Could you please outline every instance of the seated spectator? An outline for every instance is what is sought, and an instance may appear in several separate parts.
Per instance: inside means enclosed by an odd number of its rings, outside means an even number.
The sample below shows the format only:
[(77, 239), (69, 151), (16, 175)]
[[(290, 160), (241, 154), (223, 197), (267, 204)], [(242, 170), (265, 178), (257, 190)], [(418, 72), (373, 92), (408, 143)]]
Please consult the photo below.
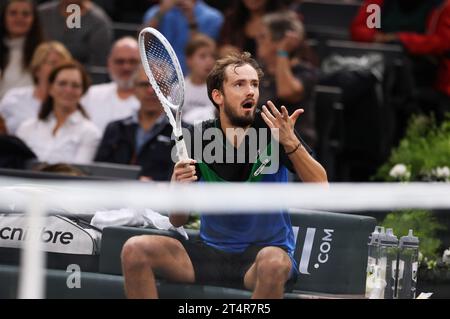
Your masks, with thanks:
[(144, 24), (157, 29), (166, 37), (173, 47), (180, 61), (183, 72), (186, 74), (185, 48), (188, 41), (192, 34), (198, 32), (205, 34), (216, 40), (218, 39), (223, 20), (223, 15), (217, 10), (204, 3), (202, 0), (162, 0), (160, 4), (152, 7), (145, 13), (144, 20)]
[(85, 108), (90, 118), (102, 133), (107, 125), (111, 122), (131, 116), (139, 107), (139, 102), (134, 95), (134, 84), (133, 77), (140, 63), (139, 47), (137, 42), (134, 38), (126, 37), (119, 40), (114, 44), (108, 59), (108, 68), (110, 76), (113, 82), (91, 86), (89, 90), (82, 100), (82, 104)]
[(37, 117), (42, 102), (47, 98), (48, 88), (48, 77), (53, 68), (59, 65), (72, 61), (72, 56), (68, 51), (61, 43), (53, 41), (54, 42), (45, 42), (38, 46), (33, 56), (30, 67), (33, 78), (34, 86), (29, 86), (21, 88), (16, 88), (9, 90), (0, 103), (0, 113), (5, 119), (9, 135), (14, 135), (19, 126), (26, 120)]
[[(418, 99), (425, 98), (424, 105), (427, 109), (431, 103), (435, 105), (431, 109), (437, 112), (439, 117), (444, 117), (443, 113), (450, 110), (450, 4), (450, 0), (392, 0), (388, 1), (380, 0), (366, 0), (362, 5), (358, 14), (353, 21), (351, 28), (352, 39), (356, 41), (385, 43), (390, 42), (400, 42), (412, 59), (416, 85), (425, 89), (422, 95), (416, 94)], [(366, 9), (370, 5), (378, 5), (381, 9), (381, 28), (369, 28), (367, 22), (372, 11)], [(426, 88), (434, 86), (435, 93), (427, 92)], [(437, 61), (436, 64), (430, 61)]]
[(41, 107), (38, 119), (32, 119), (25, 122), (19, 127), (17, 134), (34, 152), (37, 156), (39, 161), (51, 163), (77, 163), (82, 164), (92, 162), (100, 137), (100, 132), (92, 122), (88, 120), (86, 113), (80, 104), (81, 96), (87, 91), (89, 84), (88, 77), (83, 67), (75, 62), (59, 66), (52, 71), (49, 77), (49, 95)]
[(174, 145), (173, 141), (171, 140), (172, 128), (154, 91), (150, 84), (143, 68), (140, 68), (134, 82), (136, 96), (140, 102), (140, 109), (132, 116), (128, 118), (110, 123), (107, 127), (95, 158), (96, 162), (105, 162), (123, 164), (138, 165), (142, 166), (142, 170), (141, 175), (150, 180), (165, 181), (169, 180), (173, 165), (171, 157), (171, 152)]
[[(48, 39), (62, 42), (70, 51), (76, 60), (88, 66), (102, 66), (106, 65), (107, 57), (111, 46), (113, 35), (112, 23), (106, 13), (100, 7), (88, 0), (58, 0), (39, 5), (39, 12), (43, 25), (44, 33)], [(81, 28), (76, 27), (72, 28), (67, 26), (67, 20), (70, 14), (66, 10), (70, 4), (80, 5), (81, 11)]]
[(236, 0), (229, 10), (227, 10), (226, 17), (219, 40), (220, 52), (220, 56), (225, 56), (231, 51), (237, 51), (235, 52), (245, 51), (249, 52), (253, 55), (256, 55), (256, 38), (262, 24), (262, 17), (266, 14), (273, 12), (279, 11), (286, 8), (284, 1), (262, 0)]
[(316, 134), (314, 124), (313, 96), (314, 86), (318, 78), (318, 73), (316, 69), (302, 59), (297, 52), (305, 38), (303, 25), (298, 19), (294, 12), (286, 11), (284, 12), (274, 13), (264, 16), (262, 26), (259, 30), (257, 41), (257, 46), (258, 56), (263, 64), (263, 69), (265, 73), (265, 77), (260, 85), (260, 102), (262, 107), (270, 99), (277, 105), (284, 105), (290, 113), (299, 108), (303, 108), (305, 112), (296, 123), (296, 129), (302, 136), (309, 145), (314, 146), (316, 142)]
[(187, 45), (186, 50), (187, 65), (189, 70), (189, 75), (185, 80), (185, 96), (183, 110), (183, 121), (189, 124), (193, 124), (199, 121), (203, 121), (215, 118), (215, 108), (208, 97), (207, 90), (206, 80), (215, 63), (215, 53), (216, 49), (215, 42), (210, 38), (202, 34), (198, 34), (193, 36)]
[(43, 40), (41, 27), (34, 2), (30, 0), (8, 0), (1, 3), (0, 16), (0, 99), (12, 88), (32, 85), (32, 76), (29, 69), (33, 54), (35, 49)]

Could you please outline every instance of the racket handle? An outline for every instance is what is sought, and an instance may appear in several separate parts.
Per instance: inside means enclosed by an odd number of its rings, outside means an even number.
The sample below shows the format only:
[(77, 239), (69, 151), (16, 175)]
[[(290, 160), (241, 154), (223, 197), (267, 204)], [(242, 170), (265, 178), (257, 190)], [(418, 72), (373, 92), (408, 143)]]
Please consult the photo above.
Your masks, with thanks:
[(189, 159), (189, 157), (186, 146), (184, 140), (178, 140), (180, 141), (176, 141), (177, 154), (179, 162), (180, 161)]

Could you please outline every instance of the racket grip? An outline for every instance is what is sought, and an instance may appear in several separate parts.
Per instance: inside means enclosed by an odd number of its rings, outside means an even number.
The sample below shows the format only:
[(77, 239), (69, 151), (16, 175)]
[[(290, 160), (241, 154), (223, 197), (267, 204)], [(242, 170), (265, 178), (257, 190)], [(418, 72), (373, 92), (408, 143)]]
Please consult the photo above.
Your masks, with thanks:
[(176, 145), (177, 151), (178, 161), (185, 160), (189, 159), (189, 157), (186, 146), (184, 140), (178, 140), (180, 141), (176, 141)]

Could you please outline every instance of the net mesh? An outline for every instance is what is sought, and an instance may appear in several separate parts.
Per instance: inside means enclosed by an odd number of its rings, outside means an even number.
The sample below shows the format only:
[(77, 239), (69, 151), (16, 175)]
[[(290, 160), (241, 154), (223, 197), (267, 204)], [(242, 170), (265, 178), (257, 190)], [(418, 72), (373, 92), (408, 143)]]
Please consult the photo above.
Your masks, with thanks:
[(183, 88), (179, 78), (172, 58), (168, 51), (160, 40), (152, 34), (148, 32), (144, 34), (144, 39), (147, 62), (154, 79), (162, 94), (167, 101), (176, 107), (182, 106), (183, 98)]

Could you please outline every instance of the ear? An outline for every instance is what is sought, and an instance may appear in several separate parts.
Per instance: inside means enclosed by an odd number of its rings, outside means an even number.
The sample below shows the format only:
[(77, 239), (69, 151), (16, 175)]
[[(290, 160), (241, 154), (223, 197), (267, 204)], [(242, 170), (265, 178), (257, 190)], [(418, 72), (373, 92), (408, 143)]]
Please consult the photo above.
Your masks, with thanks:
[(222, 92), (217, 89), (214, 89), (211, 94), (214, 102), (218, 105), (221, 106), (223, 104), (224, 98)]

